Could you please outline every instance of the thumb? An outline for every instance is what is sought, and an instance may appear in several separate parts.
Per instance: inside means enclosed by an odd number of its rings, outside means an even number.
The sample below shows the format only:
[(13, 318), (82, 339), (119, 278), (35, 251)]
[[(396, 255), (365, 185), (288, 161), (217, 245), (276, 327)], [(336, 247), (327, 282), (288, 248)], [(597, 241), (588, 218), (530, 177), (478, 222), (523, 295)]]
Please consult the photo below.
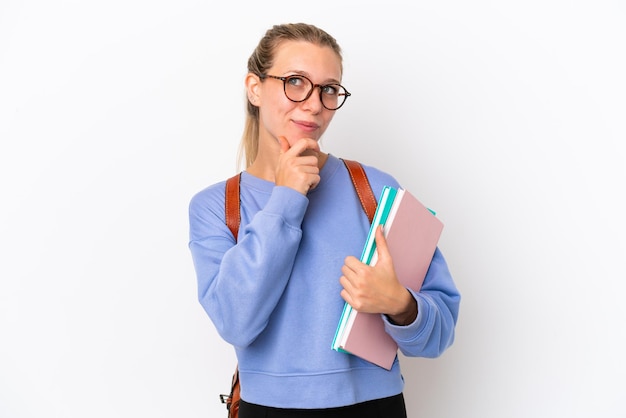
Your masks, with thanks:
[(389, 250), (387, 244), (385, 237), (384, 238), (383, 226), (379, 225), (376, 229), (375, 234), (375, 239), (376, 249), (378, 253), (378, 260), (381, 261), (390, 258)]
[(278, 139), (281, 150), (282, 153), (287, 152), (290, 148), (289, 142), (287, 141), (286, 137), (282, 136), (279, 136)]

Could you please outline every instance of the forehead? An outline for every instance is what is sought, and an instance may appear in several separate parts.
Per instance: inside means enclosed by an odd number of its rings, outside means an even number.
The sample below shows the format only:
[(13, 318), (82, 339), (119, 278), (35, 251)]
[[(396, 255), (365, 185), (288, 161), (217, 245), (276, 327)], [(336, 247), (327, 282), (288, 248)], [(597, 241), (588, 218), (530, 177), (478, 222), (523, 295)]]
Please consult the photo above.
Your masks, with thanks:
[(322, 46), (304, 41), (284, 41), (276, 48), (272, 70), (283, 74), (289, 72), (295, 72), (307, 74), (318, 78), (340, 80), (341, 78), (341, 59), (333, 49), (327, 46)]

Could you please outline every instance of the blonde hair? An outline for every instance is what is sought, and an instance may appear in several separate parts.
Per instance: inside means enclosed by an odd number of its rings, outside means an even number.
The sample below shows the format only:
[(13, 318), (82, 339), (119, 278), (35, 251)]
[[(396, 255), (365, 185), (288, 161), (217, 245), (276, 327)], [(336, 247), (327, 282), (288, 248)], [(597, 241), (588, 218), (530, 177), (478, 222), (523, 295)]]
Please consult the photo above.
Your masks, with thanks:
[[(313, 25), (302, 23), (275, 25), (267, 30), (250, 57), (247, 64), (248, 72), (260, 76), (272, 67), (275, 53), (277, 49), (283, 41), (306, 41), (321, 46), (329, 46), (337, 55), (342, 62), (342, 50), (333, 36)], [(247, 100), (246, 105), (246, 120), (237, 158), (238, 163), (245, 162), (245, 168), (249, 167), (257, 157), (259, 134), (259, 109)]]

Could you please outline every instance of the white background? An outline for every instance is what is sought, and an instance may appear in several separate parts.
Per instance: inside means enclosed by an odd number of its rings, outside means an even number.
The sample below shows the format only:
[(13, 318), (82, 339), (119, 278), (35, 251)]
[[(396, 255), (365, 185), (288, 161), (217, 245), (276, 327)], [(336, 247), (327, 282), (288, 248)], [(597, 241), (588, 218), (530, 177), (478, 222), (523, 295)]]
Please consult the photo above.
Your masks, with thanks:
[(274, 23), (304, 21), (321, 26), (336, 37), (345, 51), (344, 83), (353, 94), (322, 139), (326, 151), (385, 169), (435, 211), (446, 225), (441, 245), (463, 296), (455, 344), (438, 360), (401, 358), (406, 379), (406, 394), (410, 417), (626, 417), (625, 267), (626, 9), (624, 2), (606, 0), (355, 2), (238, 2), (118, 0), (98, 1), (1, 0), (0, 13), (0, 418), (225, 417), (217, 394), (228, 390), (235, 359), (230, 347), (219, 338), (196, 298), (195, 275), (187, 245), (187, 205), (193, 193), (236, 172), (235, 154), (243, 123), (243, 80), (247, 58), (266, 29)]

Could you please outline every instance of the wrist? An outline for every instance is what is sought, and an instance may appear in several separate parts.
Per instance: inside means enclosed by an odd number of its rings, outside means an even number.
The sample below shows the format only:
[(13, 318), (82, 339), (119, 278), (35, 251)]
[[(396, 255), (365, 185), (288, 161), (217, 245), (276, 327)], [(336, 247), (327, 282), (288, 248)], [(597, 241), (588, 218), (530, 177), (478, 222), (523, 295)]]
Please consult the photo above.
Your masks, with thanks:
[(406, 300), (403, 304), (403, 308), (398, 313), (394, 314), (387, 314), (388, 319), (395, 325), (404, 326), (408, 325), (414, 322), (417, 317), (418, 311), (417, 302), (413, 296), (409, 291), (405, 289)]

